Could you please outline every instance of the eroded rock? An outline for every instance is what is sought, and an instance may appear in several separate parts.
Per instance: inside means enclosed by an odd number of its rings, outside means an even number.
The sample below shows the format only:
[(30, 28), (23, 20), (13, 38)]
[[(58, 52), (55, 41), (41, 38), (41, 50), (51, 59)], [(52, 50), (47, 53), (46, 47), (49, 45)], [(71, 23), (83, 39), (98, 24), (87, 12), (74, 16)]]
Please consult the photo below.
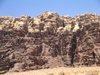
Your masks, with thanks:
[(0, 73), (4, 73), (8, 71), (11, 72), (15, 72), (38, 69), (53, 68), (59, 66), (57, 67), (73, 66), (71, 65), (77, 66), (81, 65), (90, 66), (94, 65), (94, 64), (98, 66), (100, 65), (100, 40), (100, 16), (96, 14), (89, 13), (78, 15), (72, 18), (73, 17), (67, 16), (69, 15), (59, 17), (59, 15), (55, 12), (47, 12), (47, 11), (39, 15), (35, 18), (29, 17), (31, 16), (26, 16), (24, 15), (19, 18), (15, 17), (6, 16), (4, 17), (0, 17)]

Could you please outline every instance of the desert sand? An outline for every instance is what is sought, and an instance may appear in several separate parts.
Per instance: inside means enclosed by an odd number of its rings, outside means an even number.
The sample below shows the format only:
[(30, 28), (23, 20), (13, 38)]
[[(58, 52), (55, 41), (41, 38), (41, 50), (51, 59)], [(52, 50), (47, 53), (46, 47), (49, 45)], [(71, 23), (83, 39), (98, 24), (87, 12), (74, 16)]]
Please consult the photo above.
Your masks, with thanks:
[(34, 70), (23, 72), (17, 72), (2, 74), (5, 75), (60, 75), (61, 71), (62, 72), (66, 75), (86, 75), (86, 73), (90, 71), (94, 71), (98, 72), (98, 75), (100, 75), (100, 67), (79, 67), (75, 68), (71, 67), (57, 67), (59, 68), (47, 69)]

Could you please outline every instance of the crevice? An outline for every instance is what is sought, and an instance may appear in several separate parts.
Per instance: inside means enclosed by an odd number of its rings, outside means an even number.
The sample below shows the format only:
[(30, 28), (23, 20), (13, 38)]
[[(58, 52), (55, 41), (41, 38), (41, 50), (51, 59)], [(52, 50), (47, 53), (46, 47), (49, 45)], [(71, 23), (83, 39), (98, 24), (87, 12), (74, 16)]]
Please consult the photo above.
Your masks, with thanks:
[(71, 53), (70, 55), (71, 57), (71, 64), (75, 63), (74, 62), (73, 59), (74, 61), (74, 57), (76, 46), (77, 48), (77, 42), (76, 35), (74, 35), (71, 41), (72, 45), (70, 49)]
[(93, 58), (93, 60), (94, 58), (93, 63), (95, 63), (95, 54), (96, 53), (92, 52)]
[(95, 59), (95, 53), (93, 51), (92, 55), (93, 53), (93, 59)]
[(63, 21), (63, 27), (65, 27), (64, 20)]

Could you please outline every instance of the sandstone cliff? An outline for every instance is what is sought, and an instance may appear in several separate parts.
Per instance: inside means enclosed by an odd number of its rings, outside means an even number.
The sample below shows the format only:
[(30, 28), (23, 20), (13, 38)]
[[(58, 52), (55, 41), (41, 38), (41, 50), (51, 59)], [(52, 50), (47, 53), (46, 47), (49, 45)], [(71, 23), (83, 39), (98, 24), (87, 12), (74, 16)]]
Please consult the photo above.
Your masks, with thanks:
[(18, 18), (19, 17), (12, 17), (8, 16), (0, 17), (0, 73), (19, 71), (23, 71), (30, 70), (48, 68), (73, 66), (83, 66), (81, 65), (87, 66), (91, 66), (95, 64), (95, 65), (99, 66), (100, 64), (100, 20), (100, 16), (96, 14), (89, 13), (83, 14), (78, 15), (72, 18), (73, 17), (67, 16), (69, 15), (59, 17), (59, 15), (55, 12), (47, 12), (47, 11), (42, 14), (39, 15), (35, 18), (33, 18), (29, 16), (24, 16), (24, 15)]

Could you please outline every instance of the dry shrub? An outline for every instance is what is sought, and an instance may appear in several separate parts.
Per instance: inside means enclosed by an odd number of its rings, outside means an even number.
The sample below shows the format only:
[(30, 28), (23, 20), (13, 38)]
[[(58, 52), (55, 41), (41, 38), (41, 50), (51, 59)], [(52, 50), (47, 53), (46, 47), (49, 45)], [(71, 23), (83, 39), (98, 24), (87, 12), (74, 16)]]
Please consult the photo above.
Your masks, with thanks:
[(59, 75), (65, 75), (65, 73), (64, 72), (60, 72)]
[(89, 71), (84, 75), (98, 75), (98, 71)]
[(48, 74), (46, 75), (55, 75), (52, 73)]

